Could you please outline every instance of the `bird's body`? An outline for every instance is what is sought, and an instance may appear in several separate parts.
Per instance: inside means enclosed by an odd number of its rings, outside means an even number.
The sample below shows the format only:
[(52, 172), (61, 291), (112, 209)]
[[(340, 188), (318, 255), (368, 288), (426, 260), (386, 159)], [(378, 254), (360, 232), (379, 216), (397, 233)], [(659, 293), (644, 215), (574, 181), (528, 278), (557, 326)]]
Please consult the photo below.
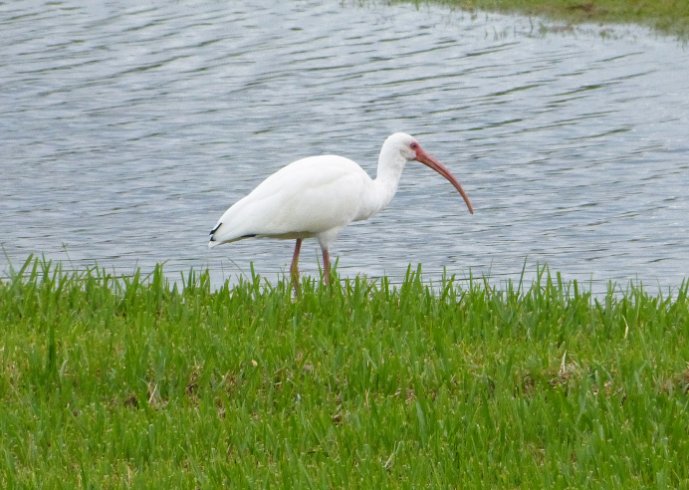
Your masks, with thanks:
[(297, 240), (291, 269), (293, 280), (298, 278), (297, 262), (302, 239), (316, 237), (323, 251), (325, 278), (329, 280), (329, 248), (341, 229), (352, 222), (366, 219), (387, 206), (395, 195), (404, 166), (408, 160), (417, 159), (446, 177), (462, 195), (473, 214), (471, 203), (459, 184), (445, 167), (424, 152), (413, 137), (403, 133), (396, 133), (387, 138), (380, 152), (377, 179), (372, 179), (358, 164), (346, 158), (334, 155), (313, 156), (294, 161), (268, 177), (249, 194), (234, 204), (223, 214), (210, 234), (209, 247), (253, 237), (266, 237)]
[(351, 222), (367, 218), (377, 210), (370, 196), (375, 183), (361, 167), (351, 160), (333, 155), (325, 155), (300, 159), (284, 167), (268, 177), (248, 195), (229, 208), (219, 220), (220, 227), (214, 233), (210, 246), (236, 241), (249, 236), (291, 239), (317, 237), (322, 244), (329, 243), (329, 237)]

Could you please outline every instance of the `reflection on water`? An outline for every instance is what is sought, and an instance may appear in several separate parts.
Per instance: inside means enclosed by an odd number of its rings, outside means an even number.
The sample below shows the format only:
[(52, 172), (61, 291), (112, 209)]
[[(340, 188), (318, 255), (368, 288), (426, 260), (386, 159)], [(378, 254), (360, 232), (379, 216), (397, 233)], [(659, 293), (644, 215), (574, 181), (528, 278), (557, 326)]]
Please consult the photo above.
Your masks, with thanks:
[[(689, 142), (685, 128), (689, 127), (689, 53), (674, 41), (631, 28), (603, 38), (593, 30), (533, 35), (530, 20), (496, 15), (473, 16), (440, 8), (313, 1), (257, 2), (166, 2), (154, 7), (133, 1), (127, 6), (8, 3), (0, 5), (4, 49), (0, 62), (0, 171), (2, 271), (34, 252), (78, 268), (94, 262), (123, 274), (165, 260), (168, 273), (209, 266), (216, 280), (247, 272), (253, 260), (257, 271), (272, 278), (288, 269), (292, 242), (252, 241), (206, 250), (207, 232), (224, 209), (273, 171), (297, 157), (326, 152), (347, 155), (373, 173), (379, 145), (390, 132), (401, 130), (414, 134), (461, 179), (478, 211), (470, 217), (451, 185), (421, 166), (409, 164), (392, 207), (368, 222), (345, 229), (335, 247), (340, 274), (402, 277), (408, 263), (422, 263), (429, 279), (439, 278), (444, 267), (460, 277), (487, 275), (500, 279), (518, 277), (526, 259), (527, 269), (544, 262), (565, 275), (605, 286), (606, 281), (642, 280), (647, 286), (677, 286), (689, 273)], [(318, 250), (315, 242), (304, 245), (303, 272), (315, 273)]]

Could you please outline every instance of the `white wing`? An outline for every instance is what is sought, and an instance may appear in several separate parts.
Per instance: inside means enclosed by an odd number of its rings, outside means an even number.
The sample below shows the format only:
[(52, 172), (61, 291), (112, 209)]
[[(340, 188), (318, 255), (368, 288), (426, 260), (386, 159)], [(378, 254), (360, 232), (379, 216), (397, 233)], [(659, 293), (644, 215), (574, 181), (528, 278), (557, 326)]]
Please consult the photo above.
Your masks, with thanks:
[(297, 160), (268, 177), (248, 195), (229, 208), (222, 216), (211, 234), (210, 246), (234, 241), (251, 236), (289, 238), (308, 237), (347, 225), (357, 216), (365, 193), (373, 181), (355, 162), (339, 156), (325, 155)]

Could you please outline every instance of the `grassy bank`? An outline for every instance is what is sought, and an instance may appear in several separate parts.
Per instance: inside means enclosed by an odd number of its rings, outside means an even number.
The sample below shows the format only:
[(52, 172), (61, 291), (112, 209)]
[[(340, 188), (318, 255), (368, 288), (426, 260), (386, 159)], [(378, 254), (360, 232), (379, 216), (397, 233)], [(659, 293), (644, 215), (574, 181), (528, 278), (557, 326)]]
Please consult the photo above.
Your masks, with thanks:
[(293, 300), (288, 284), (269, 285), (256, 278), (213, 291), (207, 274), (189, 275), (184, 289), (168, 285), (160, 268), (149, 276), (117, 279), (98, 269), (65, 275), (57, 265), (28, 261), (23, 271), (0, 283), (0, 487), (61, 488), (216, 488), (220, 487), (339, 488), (689, 488), (688, 388), (689, 384), (689, 295), (686, 285), (670, 298), (650, 295), (638, 288), (598, 298), (548, 275), (527, 289), (509, 285), (497, 290), (477, 281), (468, 285), (449, 281), (430, 289), (413, 273), (398, 287), (355, 279), (327, 289), (305, 282), (300, 299)]
[(494, 11), (539, 16), (570, 23), (592, 22), (597, 23), (635, 23), (649, 26), (660, 31), (685, 38), (689, 35), (689, 2), (682, 0), (438, 0), (443, 3), (464, 9)]

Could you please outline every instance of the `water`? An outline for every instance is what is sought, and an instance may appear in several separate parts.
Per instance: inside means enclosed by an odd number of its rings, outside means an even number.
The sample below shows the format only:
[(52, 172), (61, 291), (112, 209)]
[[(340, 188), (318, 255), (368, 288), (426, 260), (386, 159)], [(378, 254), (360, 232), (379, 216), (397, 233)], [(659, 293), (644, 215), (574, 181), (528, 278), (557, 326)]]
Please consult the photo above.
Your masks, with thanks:
[[(408, 264), (422, 263), (428, 280), (440, 277), (444, 268), (459, 277), (487, 275), (500, 282), (542, 264), (601, 289), (611, 280), (624, 284), (633, 279), (653, 288), (677, 287), (689, 273), (689, 94), (689, 52), (680, 42), (636, 28), (544, 29), (531, 18), (452, 12), (444, 8), (348, 2), (254, 0), (250, 2), (124, 2), (106, 6), (96, 2), (10, 2), (0, 5), (0, 148), (0, 211), (1, 272), (35, 254), (63, 262), (66, 268), (82, 268), (95, 263), (122, 275), (164, 261), (171, 278), (192, 268), (211, 268), (214, 282), (248, 273), (250, 262), (271, 280), (288, 269), (293, 243), (273, 240), (249, 241), (207, 250), (207, 232), (228, 206), (285, 163), (309, 154), (336, 153), (349, 156), (374, 173), (378, 147), (390, 132), (401, 130), (415, 134), (429, 151), (454, 170), (478, 209), (471, 217), (452, 186), (419, 164), (408, 165), (393, 205), (373, 219), (344, 229), (334, 248), (341, 274), (402, 277)], [(302, 272), (315, 274), (319, 253), (315, 240), (304, 243)]]

